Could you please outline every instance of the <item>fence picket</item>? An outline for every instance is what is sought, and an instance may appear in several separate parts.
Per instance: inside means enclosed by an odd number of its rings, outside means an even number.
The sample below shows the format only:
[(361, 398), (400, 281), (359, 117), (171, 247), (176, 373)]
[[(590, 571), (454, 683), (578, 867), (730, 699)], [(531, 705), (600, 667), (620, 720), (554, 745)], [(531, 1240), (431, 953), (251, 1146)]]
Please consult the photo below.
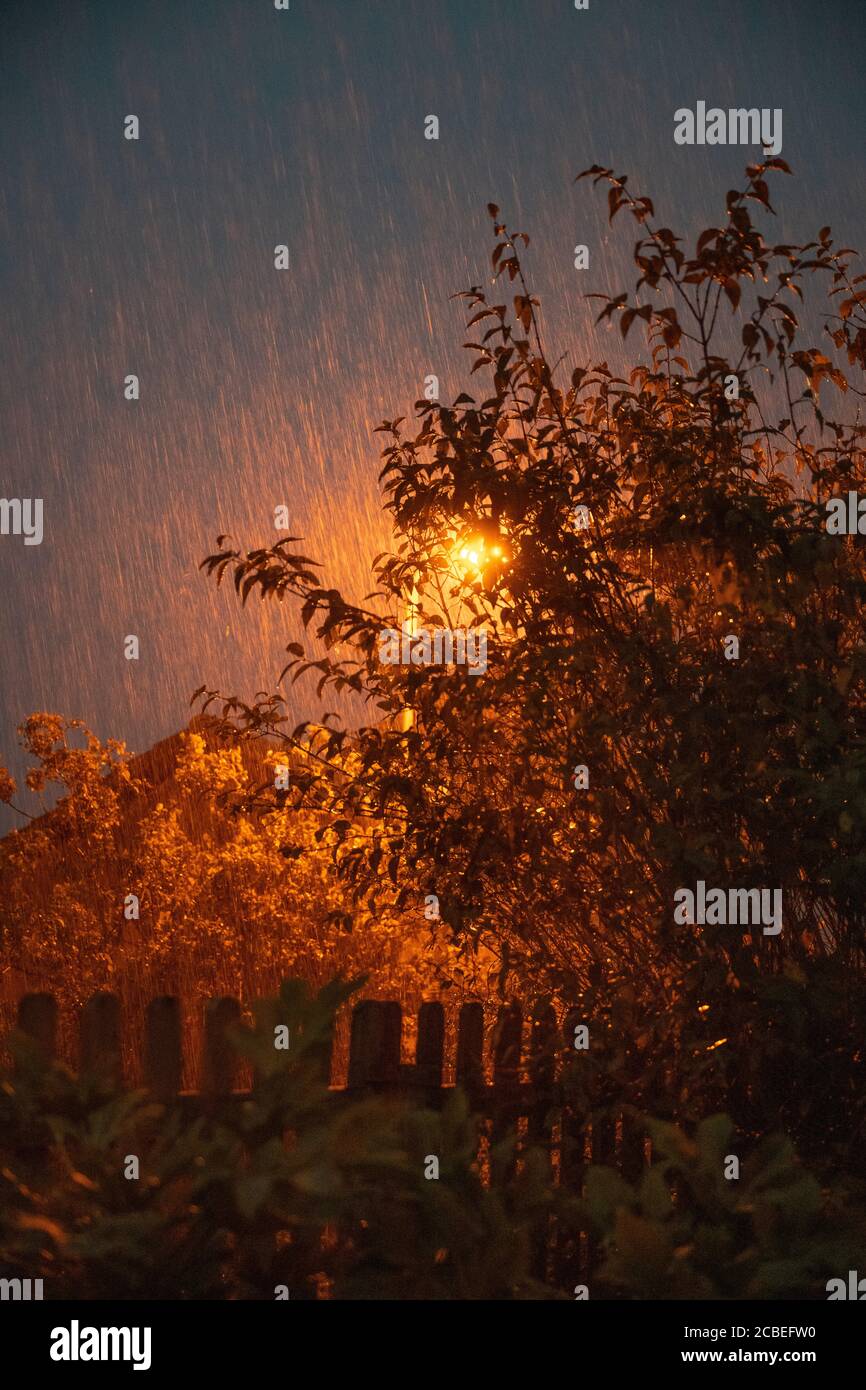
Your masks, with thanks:
[(180, 1090), (182, 1072), (181, 1023), (178, 998), (171, 996), (160, 996), (150, 1001), (146, 1014), (145, 1063), (145, 1080), (148, 1087), (160, 1101), (168, 1102), (173, 1099)]
[(438, 1091), (442, 1086), (445, 1034), (445, 1016), (443, 1007), (439, 1002), (422, 1002), (419, 1012), (416, 1048), (416, 1080), (418, 1086), (428, 1092)]
[(221, 997), (207, 1001), (204, 1014), (204, 1042), (202, 1092), (212, 1103), (231, 1093), (238, 1064), (237, 1056), (228, 1036), (230, 1028), (239, 1021), (241, 1013), (240, 1003), (232, 997)]
[(402, 1010), (398, 1003), (390, 1001), (362, 1000), (353, 1009), (351, 1027), (348, 1082), (350, 1089), (368, 1088), (381, 1089), (399, 1085), (400, 1051), (402, 1024)]
[[(522, 1039), (522, 1012), (518, 1004), (509, 1004), (499, 1008), (494, 1034), (493, 1082), (494, 1086), (493, 1119), (491, 1137), (494, 1146), (504, 1140), (514, 1129), (519, 1113), (519, 1088)], [(516, 1145), (513, 1155), (503, 1165), (500, 1172), (494, 1165), (494, 1176), (504, 1178), (513, 1172), (516, 1164)]]
[(122, 1083), (121, 1022), (120, 1001), (116, 994), (108, 992), (100, 992), (89, 999), (82, 1010), (79, 1033), (80, 1049), (80, 1065), (82, 1072), (95, 1076), (110, 1086), (119, 1087)]
[(456, 1067), (456, 1082), (466, 1091), (471, 1103), (475, 1104), (483, 1092), (485, 1080), (483, 1060), (484, 1022), (483, 1006), (479, 1003), (466, 1003), (461, 1006), (459, 1016)]
[(532, 1107), (529, 1113), (529, 1137), (537, 1142), (550, 1142), (550, 1113), (553, 1102), (555, 1081), (557, 1036), (556, 1016), (552, 1006), (536, 1006), (531, 1019), (529, 1068), (530, 1084), (532, 1095)]
[(46, 1061), (52, 1061), (56, 1052), (57, 1019), (58, 1013), (56, 1001), (52, 995), (45, 993), (31, 993), (23, 996), (19, 1002), (17, 1017), (18, 1028), (34, 1042)]
[[(528, 1139), (533, 1144), (543, 1146), (547, 1152), (548, 1176), (552, 1176), (552, 1134), (556, 1071), (556, 1053), (559, 1039), (555, 1012), (550, 1005), (535, 1005), (531, 1019), (529, 1045), (529, 1068), (531, 1103), (528, 1118)], [(552, 1238), (554, 1233), (552, 1220), (540, 1225), (534, 1235), (532, 1257), (532, 1270), (535, 1277), (543, 1280), (548, 1277)]]

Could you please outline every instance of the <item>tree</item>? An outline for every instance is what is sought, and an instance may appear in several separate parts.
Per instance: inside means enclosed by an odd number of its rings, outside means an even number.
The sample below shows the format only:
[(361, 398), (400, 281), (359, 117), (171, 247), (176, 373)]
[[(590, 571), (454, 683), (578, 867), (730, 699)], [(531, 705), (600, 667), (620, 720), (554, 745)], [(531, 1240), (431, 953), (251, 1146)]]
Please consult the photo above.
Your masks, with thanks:
[[(348, 974), (369, 973), (369, 990), (412, 997), (435, 988), (453, 953), (438, 923), (410, 937), (396, 914), (382, 913), (371, 931), (355, 937), (345, 931), (345, 889), (335, 878), (328, 854), (314, 851), (315, 818), (292, 809), (283, 797), (261, 810), (235, 810), (265, 783), (274, 786), (279, 751), (264, 741), (246, 743), (242, 749), (217, 746), (208, 720), (135, 760), (116, 739), (103, 744), (80, 721), (36, 713), (21, 725), (22, 741), (37, 764), (26, 774), (29, 789), (41, 793), (50, 782), (62, 791), (56, 806), (0, 841), (0, 970), (19, 972), (22, 988), (48, 988), (64, 1006), (78, 1006), (99, 989), (114, 989), (136, 1007), (157, 993), (238, 994), (246, 1001), (266, 991), (293, 969), (319, 984), (339, 969)], [(0, 768), (0, 793), (7, 801), (16, 793), (11, 777)]]
[[(850, 278), (851, 250), (835, 248), (828, 226), (806, 245), (771, 245), (752, 220), (750, 205), (772, 214), (767, 177), (789, 169), (781, 158), (748, 167), (744, 190), (728, 192), (723, 222), (702, 232), (691, 251), (613, 171), (596, 166), (579, 175), (607, 185), (611, 221), (623, 210), (638, 224), (636, 291), (601, 297), (600, 319), (645, 330), (646, 352), (625, 380), (602, 362), (577, 365), (564, 385), (543, 341), (540, 308), (523, 275), (526, 235), (510, 232), (493, 204), (493, 271), (514, 288), (513, 313), (475, 286), (467, 292), (473, 366), (490, 384), (480, 400), (462, 392), (451, 405), (419, 401), (417, 429), (406, 433), (404, 417), (384, 422), (383, 487), (395, 534), (394, 550), (373, 560), (374, 592), (359, 606), (324, 585), (292, 539), (244, 552), (222, 537), (202, 566), (219, 581), (229, 572), (241, 597), (294, 598), (325, 655), (309, 660), (295, 643), (280, 679), (317, 672), (319, 692), (358, 692), (374, 711), (367, 726), (349, 731), (330, 716), (289, 730), (279, 691), (250, 704), (203, 689), (202, 700), (247, 735), (268, 731), (305, 750), (310, 762), (293, 782), (297, 803), (328, 814), (325, 838), (363, 916), (392, 898), (401, 907), (435, 893), (445, 921), (468, 953), (483, 941), (499, 958), (503, 982), (552, 985), (568, 1001), (600, 989), (608, 1004), (624, 981), (660, 1015), (691, 980), (689, 997), (735, 1000), (744, 985), (830, 957), (841, 971), (862, 967), (866, 850), (866, 661), (861, 616), (866, 587), (860, 540), (827, 533), (827, 500), (866, 487), (864, 429), (851, 402), (863, 396), (865, 276)], [(676, 924), (673, 893), (700, 880), (722, 888), (781, 888), (785, 907), (782, 935)], [(399, 628), (409, 613), (411, 630), (466, 627), (487, 632), (487, 666), (382, 663), (382, 628)], [(804, 342), (795, 306), (816, 276), (830, 299), (828, 354)], [(851, 383), (837, 361), (847, 352)]]

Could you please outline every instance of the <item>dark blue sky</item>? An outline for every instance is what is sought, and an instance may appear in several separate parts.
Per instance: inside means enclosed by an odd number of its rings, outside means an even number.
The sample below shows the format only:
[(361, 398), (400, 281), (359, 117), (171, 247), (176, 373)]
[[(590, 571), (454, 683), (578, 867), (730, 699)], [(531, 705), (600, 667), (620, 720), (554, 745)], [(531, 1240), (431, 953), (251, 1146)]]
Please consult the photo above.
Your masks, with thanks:
[[(797, 177), (779, 182), (778, 238), (804, 239), (827, 221), (845, 242), (866, 243), (863, 63), (866, 5), (840, 0), (592, 0), (584, 13), (569, 0), (293, 0), (286, 14), (266, 0), (120, 0), (64, 3), (4, 4), (0, 21), (0, 299), (3, 305), (0, 496), (45, 498), (45, 540), (37, 548), (0, 536), (0, 755), (15, 763), (15, 724), (36, 708), (71, 714), (139, 750), (186, 722), (190, 692), (202, 682), (248, 694), (272, 682), (299, 627), (292, 611), (241, 610), (196, 571), (221, 529), (248, 543), (273, 541), (273, 508), (282, 502), (333, 580), (362, 595), (368, 559), (389, 539), (377, 503), (378, 444), (370, 429), (384, 417), (410, 413), (428, 372), (439, 374), (443, 398), (466, 385), (462, 306), (447, 296), (489, 276), (489, 199), (533, 238), (528, 263), (556, 352), (616, 357), (618, 340), (593, 331), (584, 292), (628, 286), (632, 225), (607, 225), (605, 200), (573, 176), (594, 161), (628, 172), (669, 224), (692, 232), (716, 220), (754, 150), (675, 146), (673, 111), (697, 103), (784, 109), (784, 155)], [(573, 270), (573, 245), (590, 246), (590, 272)], [(123, 377), (140, 375), (141, 401), (123, 400)], [(290, 246), (291, 270), (274, 271), (275, 244)], [(140, 141), (123, 140), (123, 117), (139, 115)], [(140, 636), (141, 660), (124, 660), (123, 637)], [(313, 689), (295, 696), (298, 715), (316, 712)], [(426, 115), (440, 117), (440, 140), (424, 140)]]

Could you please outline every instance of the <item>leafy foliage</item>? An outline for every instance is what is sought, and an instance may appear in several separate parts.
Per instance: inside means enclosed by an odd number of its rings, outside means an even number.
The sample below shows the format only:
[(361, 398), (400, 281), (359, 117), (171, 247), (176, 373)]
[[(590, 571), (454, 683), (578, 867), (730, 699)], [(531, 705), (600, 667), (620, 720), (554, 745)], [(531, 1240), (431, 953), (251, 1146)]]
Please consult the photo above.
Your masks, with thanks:
[[(688, 246), (614, 170), (594, 165), (582, 175), (607, 188), (610, 220), (624, 214), (637, 224), (635, 291), (602, 296), (597, 320), (646, 337), (633, 371), (619, 378), (605, 362), (579, 361), (567, 377), (545, 346), (540, 306), (523, 275), (527, 236), (510, 231), (493, 204), (493, 276), (516, 290), (510, 307), (476, 286), (467, 291), (472, 369), (486, 385), (447, 404), (419, 400), (416, 426), (385, 420), (382, 483), (395, 534), (394, 550), (373, 560), (374, 589), (362, 607), (326, 585), (288, 543), (244, 552), (223, 538), (203, 567), (218, 580), (230, 574), (241, 597), (299, 601), (305, 623), (326, 654), (314, 660), (293, 644), (281, 680), (315, 673), (318, 692), (363, 694), (373, 715), (366, 727), (344, 730), (332, 715), (290, 730), (279, 691), (248, 704), (208, 689), (198, 693), (230, 730), (248, 737), (268, 730), (312, 758), (293, 780), (295, 802), (325, 817), (323, 840), (351, 889), (357, 918), (370, 923), (383, 902), (417, 911), (420, 895), (434, 893), (465, 961), (483, 945), (498, 962), (501, 989), (551, 992), (611, 1037), (610, 1077), (642, 1110), (668, 1103), (691, 1119), (732, 1096), (738, 1122), (757, 1135), (785, 1120), (810, 1145), (824, 1137), (862, 1154), (866, 1128), (859, 1081), (866, 862), (866, 650), (861, 629), (866, 577), (860, 540), (827, 534), (826, 499), (866, 487), (862, 398), (866, 291), (826, 226), (802, 246), (766, 241), (770, 181), (790, 171), (780, 158), (747, 167), (745, 187), (727, 193), (722, 219)], [(673, 923), (673, 893), (701, 879), (714, 887), (781, 887), (785, 921), (781, 937)], [(387, 666), (379, 660), (379, 633), (409, 617), (414, 628), (477, 626), (487, 631), (487, 672), (417, 663)], [(827, 292), (826, 352), (811, 342), (797, 316), (810, 285)], [(589, 787), (576, 791), (574, 769), (589, 769)], [(726, 660), (725, 639), (738, 638), (739, 659)]]
[[(476, 1157), (477, 1125), (459, 1092), (441, 1114), (405, 1108), (382, 1099), (344, 1101), (330, 1093), (322, 1077), (322, 1049), (336, 1010), (358, 985), (333, 982), (312, 998), (305, 984), (290, 980), (264, 1008), (256, 1028), (238, 1031), (237, 1046), (259, 1069), (252, 1098), (193, 1120), (177, 1105), (158, 1105), (144, 1092), (117, 1093), (92, 1078), (75, 1079), (58, 1066), (47, 1068), (20, 1037), (15, 1047), (18, 1070), (0, 1085), (0, 1260), (6, 1277), (44, 1278), (48, 1298), (273, 1298), (278, 1285), (287, 1285), (291, 1297), (427, 1297), (471, 1299), (552, 1296), (530, 1273), (531, 1230), (552, 1200), (536, 1159), (506, 1188), (485, 1187)], [(288, 1024), (293, 1045), (287, 1054), (274, 1052), (273, 1021)], [(424, 1179), (425, 1155), (443, 1157), (439, 1182)], [(139, 1180), (124, 1178), (124, 1159), (132, 1153), (141, 1157)]]
[[(63, 1005), (77, 1005), (101, 988), (139, 999), (158, 993), (238, 994), (247, 999), (272, 989), (287, 972), (301, 973), (312, 983), (322, 983), (337, 971), (371, 974), (371, 988), (412, 997), (434, 987), (455, 953), (434, 923), (408, 931), (399, 913), (383, 911), (369, 931), (354, 936), (345, 930), (348, 902), (327, 853), (315, 843), (319, 822), (310, 812), (294, 810), (285, 794), (264, 808), (242, 808), (273, 775), (279, 752), (271, 742), (228, 748), (217, 744), (206, 722), (178, 738), (170, 775), (157, 780), (114, 739), (103, 744), (78, 721), (39, 713), (21, 725), (22, 740), (36, 762), (27, 782), (37, 792), (52, 783), (64, 793), (54, 809), (0, 841), (0, 964), (21, 974), (26, 987), (49, 989)], [(139, 918), (125, 918), (125, 901), (130, 893), (139, 899)]]
[[(861, 958), (866, 855), (866, 760), (861, 609), (866, 593), (861, 549), (826, 533), (824, 503), (830, 493), (866, 485), (863, 426), (854, 410), (836, 420), (824, 398), (861, 394), (829, 356), (802, 340), (795, 307), (807, 280), (823, 274), (841, 300), (831, 333), (858, 369), (863, 295), (849, 277), (850, 251), (835, 249), (828, 227), (806, 245), (767, 244), (748, 209), (770, 210), (767, 178), (788, 168), (780, 158), (749, 167), (745, 190), (727, 194), (724, 222), (701, 233), (692, 252), (613, 171), (594, 166), (587, 174), (610, 185), (610, 219), (626, 210), (638, 224), (636, 293), (602, 298), (601, 319), (646, 331), (647, 358), (622, 380), (603, 363), (584, 363), (560, 386), (543, 342), (539, 306), (524, 280), (519, 234), (510, 232), (493, 204), (495, 275), (515, 282), (514, 317), (476, 286), (467, 292), (474, 364), (491, 382), (483, 400), (460, 394), (451, 406), (418, 401), (418, 432), (405, 434), (402, 419), (385, 421), (382, 481), (396, 536), (395, 552), (375, 558), (369, 608), (323, 585), (287, 542), (246, 553), (225, 545), (203, 563), (218, 580), (230, 572), (241, 597), (294, 598), (326, 654), (313, 662), (294, 644), (283, 677), (317, 672), (319, 692), (358, 691), (378, 714), (357, 732), (308, 722), (287, 734), (283, 696), (221, 700), (222, 717), (248, 731), (272, 730), (315, 756), (293, 782), (298, 802), (328, 813), (332, 852), (363, 910), (398, 883), (400, 904), (436, 892), (451, 930), (466, 945), (485, 939), (522, 982), (541, 971), (573, 990), (599, 971), (662, 972), (701, 953), (694, 933), (671, 926), (672, 891), (683, 883), (783, 887), (786, 907), (784, 953), (801, 961), (828, 947), (850, 965)], [(488, 672), (431, 665), (383, 665), (377, 643), (383, 626), (399, 628), (410, 610), (416, 626), (483, 626), (488, 634)], [(739, 638), (740, 660), (725, 661), (722, 641), (731, 632)], [(590, 788), (575, 795), (573, 768), (589, 766)], [(206, 707), (221, 703), (216, 691), (201, 691)], [(586, 529), (574, 523), (581, 506), (591, 519)]]
[(680, 1128), (658, 1121), (648, 1122), (657, 1160), (634, 1186), (626, 1183), (614, 1170), (600, 1166), (589, 1171), (585, 1205), (595, 1228), (603, 1233), (606, 1253), (599, 1278), (608, 1288), (640, 1299), (777, 1299), (822, 1296), (828, 1280), (862, 1264), (866, 1243), (863, 1206), (852, 1209), (841, 1191), (825, 1193), (815, 1178), (800, 1167), (789, 1141), (780, 1136), (769, 1136), (747, 1159), (737, 1180), (724, 1177), (725, 1157), (732, 1152), (733, 1127), (727, 1115), (719, 1114), (700, 1123), (692, 1140)]
[[(258, 1069), (251, 1097), (217, 1105), (193, 1118), (179, 1103), (159, 1104), (145, 1092), (118, 1091), (93, 1075), (76, 1079), (58, 1065), (47, 1066), (23, 1036), (13, 1041), (17, 1068), (0, 1079), (0, 1262), (5, 1278), (43, 1278), (47, 1298), (270, 1299), (285, 1285), (291, 1298), (512, 1299), (571, 1297), (571, 1290), (554, 1259), (542, 1280), (536, 1253), (553, 1231), (560, 1249), (590, 1228), (600, 1236), (602, 1263), (591, 1276), (591, 1297), (821, 1297), (826, 1279), (862, 1265), (866, 1220), (861, 1189), (826, 1191), (800, 1167), (787, 1140), (769, 1138), (745, 1163), (738, 1183), (721, 1176), (733, 1129), (725, 1115), (699, 1125), (694, 1140), (668, 1122), (649, 1121), (657, 1161), (633, 1187), (609, 1167), (589, 1167), (585, 1196), (554, 1183), (546, 1156), (537, 1149), (506, 1138), (492, 1151), (486, 1171), (479, 1158), (479, 1122), (458, 1090), (440, 1113), (384, 1098), (348, 1099), (327, 1090), (321, 1061), (336, 1010), (358, 985), (333, 981), (315, 996), (299, 981), (286, 981), (277, 997), (262, 1004), (255, 1027), (237, 1029), (235, 1045)], [(274, 1021), (288, 1025), (293, 1046), (284, 1054), (273, 1048)], [(424, 1177), (429, 1154), (441, 1158), (438, 1181)], [(130, 1154), (141, 1160), (138, 1179), (123, 1176)]]

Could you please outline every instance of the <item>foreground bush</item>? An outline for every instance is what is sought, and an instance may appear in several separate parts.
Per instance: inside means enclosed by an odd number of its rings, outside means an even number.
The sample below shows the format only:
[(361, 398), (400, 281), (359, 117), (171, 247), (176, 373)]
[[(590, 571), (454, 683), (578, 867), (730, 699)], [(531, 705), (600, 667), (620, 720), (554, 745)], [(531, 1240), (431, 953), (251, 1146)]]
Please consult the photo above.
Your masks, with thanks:
[(635, 1186), (628, 1186), (611, 1168), (593, 1168), (588, 1175), (586, 1205), (596, 1227), (605, 1233), (605, 1257), (598, 1282), (638, 1298), (678, 1299), (764, 1299), (826, 1296), (826, 1281), (862, 1266), (866, 1249), (866, 1211), (839, 1190), (828, 1192), (798, 1164), (791, 1143), (779, 1135), (766, 1138), (745, 1163), (737, 1181), (724, 1178), (726, 1156), (736, 1151), (731, 1121), (721, 1114), (702, 1122), (693, 1141), (675, 1126), (649, 1120), (656, 1161)]
[[(826, 1192), (801, 1168), (784, 1140), (768, 1140), (733, 1183), (721, 1176), (731, 1128), (723, 1116), (704, 1123), (693, 1142), (673, 1126), (649, 1124), (659, 1160), (632, 1188), (610, 1169), (590, 1167), (585, 1199), (552, 1183), (545, 1155), (528, 1149), (513, 1166), (511, 1140), (491, 1154), (492, 1182), (478, 1161), (478, 1124), (458, 1091), (440, 1114), (383, 1098), (348, 1100), (326, 1090), (321, 1066), (334, 1013), (354, 987), (331, 983), (314, 998), (296, 981), (260, 1011), (256, 1028), (237, 1032), (238, 1047), (258, 1068), (253, 1097), (191, 1120), (179, 1104), (162, 1106), (144, 1093), (119, 1091), (43, 1063), (25, 1038), (14, 1040), (18, 1068), (0, 1086), (0, 1271), (4, 1277), (44, 1278), (46, 1298), (273, 1299), (283, 1287), (291, 1298), (514, 1299), (573, 1297), (573, 1280), (557, 1279), (557, 1257), (589, 1222), (600, 1243), (601, 1265), (589, 1281), (591, 1297), (822, 1297), (826, 1279), (845, 1275), (866, 1252), (864, 1211), (851, 1194), (841, 1220), (842, 1191)], [(557, 1235), (546, 1270), (538, 1265), (538, 1250), (555, 1223)], [(290, 1027), (290, 1052), (273, 1049), (274, 1022)], [(424, 1177), (429, 1154), (440, 1159), (439, 1181)], [(133, 1155), (141, 1161), (138, 1179), (124, 1177)]]

